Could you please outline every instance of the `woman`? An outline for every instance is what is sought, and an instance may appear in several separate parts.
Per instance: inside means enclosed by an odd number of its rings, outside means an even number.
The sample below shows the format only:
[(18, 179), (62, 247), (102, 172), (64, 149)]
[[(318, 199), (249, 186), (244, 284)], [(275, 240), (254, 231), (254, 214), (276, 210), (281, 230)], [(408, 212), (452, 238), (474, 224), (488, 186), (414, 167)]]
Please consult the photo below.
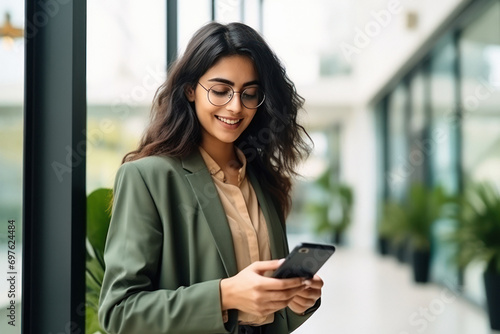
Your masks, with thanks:
[(268, 273), (276, 269), (288, 252), (284, 221), (290, 206), (290, 177), (297, 162), (308, 153), (308, 147), (300, 136), (306, 132), (295, 120), (303, 102), (274, 54), (262, 38), (250, 27), (237, 23), (225, 25), (210, 23), (199, 30), (190, 41), (185, 53), (171, 68), (167, 80), (156, 93), (151, 122), (137, 150), (126, 155), (116, 177), (112, 217), (105, 252), (106, 271), (101, 292), (99, 318), (103, 328), (111, 333), (289, 333), (302, 324), (319, 305), (323, 282), (318, 276), (306, 281), (300, 278), (278, 279), (268, 277)]

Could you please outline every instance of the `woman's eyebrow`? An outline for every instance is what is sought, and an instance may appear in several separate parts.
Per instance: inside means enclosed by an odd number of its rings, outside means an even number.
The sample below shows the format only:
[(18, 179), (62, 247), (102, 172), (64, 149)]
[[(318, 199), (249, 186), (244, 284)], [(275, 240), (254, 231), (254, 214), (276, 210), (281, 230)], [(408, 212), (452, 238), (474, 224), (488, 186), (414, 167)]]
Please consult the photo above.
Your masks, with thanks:
[[(235, 83), (229, 80), (222, 78), (211, 78), (213, 79), (208, 79), (208, 81), (213, 82), (218, 82), (230, 85), (230, 86), (234, 86), (235, 84)], [(252, 85), (260, 84), (258, 80), (255, 80), (244, 83), (242, 86), (244, 87)]]

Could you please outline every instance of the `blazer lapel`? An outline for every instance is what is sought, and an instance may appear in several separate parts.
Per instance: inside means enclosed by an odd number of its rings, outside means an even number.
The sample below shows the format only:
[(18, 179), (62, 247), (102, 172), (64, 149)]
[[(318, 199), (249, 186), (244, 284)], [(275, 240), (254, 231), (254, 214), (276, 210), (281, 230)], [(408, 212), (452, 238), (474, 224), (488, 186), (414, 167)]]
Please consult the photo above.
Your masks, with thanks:
[(191, 174), (186, 174), (186, 177), (200, 206), (202, 212), (206, 220), (216, 244), (220, 256), (226, 270), (228, 277), (234, 276), (238, 273), (234, 249), (231, 232), (228, 224), (226, 215), (211, 176), (207, 169), (202, 157), (198, 150), (182, 160), (183, 168), (191, 172)]
[(271, 255), (273, 259), (277, 259), (285, 257), (288, 252), (288, 245), (286, 239), (285, 231), (272, 200), (268, 193), (264, 193), (252, 168), (247, 163), (247, 170), (250, 180), (255, 192), (262, 211), (266, 220), (270, 241)]

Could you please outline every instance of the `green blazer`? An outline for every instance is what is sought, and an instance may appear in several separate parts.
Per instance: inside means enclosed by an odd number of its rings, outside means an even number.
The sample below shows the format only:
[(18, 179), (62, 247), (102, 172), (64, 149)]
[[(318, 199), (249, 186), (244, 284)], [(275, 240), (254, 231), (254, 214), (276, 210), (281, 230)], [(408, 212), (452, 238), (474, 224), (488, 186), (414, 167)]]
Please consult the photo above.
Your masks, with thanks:
[[(154, 156), (123, 164), (118, 171), (115, 183), (113, 211), (104, 254), (106, 268), (100, 298), (99, 318), (102, 328), (111, 333), (139, 333), (143, 334), (168, 333), (237, 333), (237, 310), (229, 310), (229, 322), (223, 324), (219, 291), (219, 280), (238, 274), (231, 234), (225, 213), (214, 184), (200, 153), (196, 151), (185, 159)], [(263, 191), (254, 172), (249, 167), (247, 172), (266, 220), (270, 237), (271, 254), (274, 259), (285, 257), (288, 253), (286, 234), (270, 195)], [(276, 312), (274, 323), (263, 326), (265, 333), (273, 334), (290, 333), (303, 323), (320, 304), (320, 300), (304, 315), (297, 315), (287, 308)]]

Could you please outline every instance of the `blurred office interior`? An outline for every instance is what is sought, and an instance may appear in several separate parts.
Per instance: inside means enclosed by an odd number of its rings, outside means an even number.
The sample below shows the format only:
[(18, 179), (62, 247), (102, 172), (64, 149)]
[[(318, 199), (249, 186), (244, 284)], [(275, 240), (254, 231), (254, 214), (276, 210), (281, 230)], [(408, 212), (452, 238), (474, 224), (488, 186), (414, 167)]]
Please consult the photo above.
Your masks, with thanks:
[[(45, 318), (40, 328), (54, 332), (78, 325), (84, 313), (77, 303), (83, 296), (82, 242), (79, 212), (85, 212), (82, 198), (99, 188), (111, 188), (123, 155), (135, 147), (148, 120), (152, 100), (158, 86), (165, 80), (168, 64), (183, 51), (191, 35), (211, 19), (221, 22), (243, 21), (261, 33), (285, 65), (288, 73), (306, 102), (301, 119), (315, 145), (311, 155), (300, 167), (300, 176), (295, 181), (294, 206), (287, 222), (290, 246), (300, 241), (335, 242), (339, 250), (322, 270), (325, 286), (323, 307), (298, 333), (490, 333), (490, 327), (483, 275), (488, 263), (478, 258), (464, 265), (455, 260), (465, 244), (457, 243), (461, 221), (452, 213), (460, 210), (464, 196), (484, 184), (499, 204), (500, 171), (500, 0), (308, 0), (229, 0), (151, 1), (121, 0), (71, 2), (54, 0), (30, 4), (14, 0), (0, 2), (0, 273), (0, 332), (21, 334), (21, 323)], [(448, 199), (430, 223), (426, 247), (431, 252), (427, 283), (414, 283), (411, 232), (397, 222), (384, 231), (384, 224), (396, 215), (410, 212), (414, 189), (421, 189), (428, 200), (438, 188)], [(16, 326), (8, 325), (9, 287), (6, 282), (9, 220), (16, 220)], [(68, 313), (34, 315), (34, 307), (54, 305), (54, 301)], [(496, 238), (496, 256), (500, 256), (499, 221), (491, 223), (485, 233)], [(37, 289), (60, 286), (59, 292), (34, 298)], [(57, 24), (75, 29), (62, 33)], [(434, 308), (435, 312), (423, 317), (421, 311)], [(480, 252), (481, 243), (468, 253)], [(491, 310), (500, 318), (500, 309)], [(47, 266), (33, 264), (38, 259)], [(62, 101), (50, 101), (60, 95)]]

